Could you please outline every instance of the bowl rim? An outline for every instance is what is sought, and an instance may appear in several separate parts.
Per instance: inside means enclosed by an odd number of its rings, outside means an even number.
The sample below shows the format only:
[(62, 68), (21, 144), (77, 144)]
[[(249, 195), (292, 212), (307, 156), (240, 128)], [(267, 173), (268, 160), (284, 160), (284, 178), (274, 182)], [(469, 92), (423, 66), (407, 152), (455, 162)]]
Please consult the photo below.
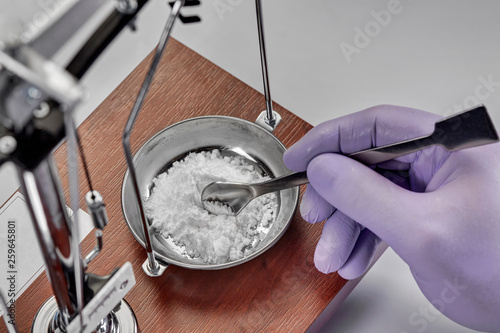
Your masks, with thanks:
[[(293, 208), (287, 221), (281, 231), (267, 244), (257, 251), (253, 252), (249, 255), (236, 260), (218, 264), (192, 264), (179, 261), (165, 256), (154, 249), (154, 244), (152, 244), (156, 259), (162, 263), (168, 265), (174, 265), (190, 269), (209, 270), (214, 270), (228, 268), (242, 264), (262, 254), (277, 243), (287, 230), (292, 221), (299, 202), (299, 186), (281, 191), (292, 191)], [(133, 160), (134, 164), (141, 154), (147, 147), (150, 143), (163, 133), (173, 128), (189, 122), (207, 119), (222, 119), (239, 122), (265, 132), (268, 135), (286, 152), (286, 147), (275, 135), (256, 123), (240, 118), (230, 116), (218, 115), (206, 115), (185, 119), (168, 126), (156, 133), (142, 145), (134, 155)], [(135, 232), (130, 223), (124, 206), (125, 184), (129, 176), (130, 170), (128, 165), (122, 181), (121, 196), (121, 204), (122, 214), (125, 220), (126, 225), (138, 243), (145, 249), (145, 241)]]

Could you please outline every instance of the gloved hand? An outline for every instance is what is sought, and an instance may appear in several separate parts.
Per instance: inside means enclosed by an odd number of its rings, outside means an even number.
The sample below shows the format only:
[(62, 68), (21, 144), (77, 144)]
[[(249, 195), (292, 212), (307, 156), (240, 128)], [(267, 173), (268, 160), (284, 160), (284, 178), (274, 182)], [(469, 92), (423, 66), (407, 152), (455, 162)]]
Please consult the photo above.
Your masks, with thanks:
[(500, 331), (500, 143), (450, 153), (440, 147), (433, 147), (377, 165), (377, 171), (342, 155), (429, 134), (433, 131), (434, 123), (441, 117), (423, 111), (393, 106), (379, 106), (323, 123), (313, 129), (284, 154), (285, 166), (294, 171), (307, 171), (310, 183), (302, 200), (300, 208), (303, 218), (312, 223), (326, 220), (315, 254), (315, 264), (320, 271), (326, 273), (337, 271), (346, 279), (359, 277), (369, 265), (376, 246), (382, 238), (408, 264), (415, 279), (424, 294), (436, 308), (453, 320), (465, 326), (479, 330)]

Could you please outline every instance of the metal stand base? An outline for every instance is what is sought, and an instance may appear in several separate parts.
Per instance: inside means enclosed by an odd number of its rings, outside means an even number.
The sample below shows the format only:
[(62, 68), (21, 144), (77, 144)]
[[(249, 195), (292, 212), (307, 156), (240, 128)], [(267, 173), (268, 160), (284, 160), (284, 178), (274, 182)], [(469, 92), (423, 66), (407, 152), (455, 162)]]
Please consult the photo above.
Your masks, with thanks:
[(149, 259), (145, 259), (147, 260), (142, 264), (142, 268), (146, 275), (147, 275), (150, 277), (158, 277), (162, 275), (168, 267), (168, 265), (164, 265), (159, 263), (157, 263), (158, 266), (156, 270), (152, 270), (149, 263), (150, 262)]
[(261, 113), (256, 120), (256, 123), (271, 133), (273, 133), (276, 128), (281, 121), (282, 119), (280, 115), (275, 111), (273, 109), (272, 113), (273, 111), (274, 122), (270, 124), (269, 120), (267, 116), (267, 111), (262, 111)]
[[(92, 332), (97, 333), (118, 333), (122, 332), (138, 333), (138, 324), (134, 313), (129, 305), (125, 300), (121, 300), (121, 303), (105, 318), (101, 322), (97, 328)], [(40, 308), (34, 318), (31, 330), (32, 333), (46, 332), (49, 333), (55, 333), (59, 327), (58, 308), (57, 303), (54, 296), (51, 296)], [(61, 332), (65, 332), (65, 330), (61, 330)]]

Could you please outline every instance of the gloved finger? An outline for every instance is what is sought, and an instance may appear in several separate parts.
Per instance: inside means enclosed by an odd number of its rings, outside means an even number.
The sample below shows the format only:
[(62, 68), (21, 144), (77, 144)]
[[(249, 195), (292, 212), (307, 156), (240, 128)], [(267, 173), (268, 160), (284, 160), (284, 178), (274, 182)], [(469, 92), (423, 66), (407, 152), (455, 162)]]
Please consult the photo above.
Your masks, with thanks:
[[(407, 155), (396, 158), (396, 159), (381, 163), (376, 166), (377, 171), (389, 179), (401, 186), (416, 192), (424, 192), (426, 189), (429, 182), (435, 173), (449, 156), (450, 152), (446, 151), (443, 147), (435, 146), (423, 150), (414, 154), (414, 156)], [(404, 183), (406, 177), (410, 181), (406, 186)], [(386, 170), (382, 172), (379, 170)], [(386, 171), (391, 170), (391, 172)]]
[(369, 229), (391, 246), (403, 245), (406, 249), (409, 243), (415, 243), (415, 238), (424, 237), (422, 227), (419, 223), (409, 223), (418, 219), (427, 202), (423, 202), (425, 194), (408, 191), (394, 184), (369, 168), (347, 157), (336, 154), (323, 154), (314, 158), (309, 164), (307, 172), (310, 183), (318, 194), (343, 213)]
[(300, 211), (303, 219), (310, 223), (322, 222), (331, 216), (336, 209), (324, 199), (316, 192), (312, 186), (307, 186), (300, 205)]
[[(322, 123), (311, 130), (301, 139), (284, 153), (284, 162), (288, 169), (295, 171), (305, 171), (308, 164), (314, 157), (326, 152), (334, 152), (346, 155), (358, 151), (397, 142), (431, 133), (434, 128), (434, 124), (440, 116), (423, 111), (407, 108), (387, 105), (381, 105)], [(410, 162), (416, 156), (414, 152), (405, 157), (405, 162)]]
[(316, 247), (314, 258), (315, 265), (318, 270), (326, 274), (337, 271), (341, 267), (342, 267), (349, 257), (354, 247), (360, 233), (360, 226), (348, 216), (337, 210), (329, 219), (327, 219), (324, 225), (320, 239)]
[(363, 229), (350, 256), (346, 262), (338, 271), (339, 275), (348, 280), (355, 279), (362, 275), (368, 268), (373, 258), (376, 249), (381, 240), (368, 229)]

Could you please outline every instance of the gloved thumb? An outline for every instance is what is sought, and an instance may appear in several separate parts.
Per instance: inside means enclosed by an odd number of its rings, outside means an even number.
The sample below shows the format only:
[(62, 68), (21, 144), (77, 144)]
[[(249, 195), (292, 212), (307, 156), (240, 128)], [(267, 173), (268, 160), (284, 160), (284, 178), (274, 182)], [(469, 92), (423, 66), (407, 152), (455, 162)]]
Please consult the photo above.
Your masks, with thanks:
[(422, 231), (421, 223), (415, 223), (421, 213), (424, 193), (417, 193), (409, 191), (393, 183), (368, 167), (354, 160), (342, 155), (331, 153), (326, 153), (317, 156), (308, 164), (307, 173), (310, 184), (316, 191), (320, 195), (333, 206), (360, 224), (366, 227), (395, 249), (404, 249), (420, 238)]

